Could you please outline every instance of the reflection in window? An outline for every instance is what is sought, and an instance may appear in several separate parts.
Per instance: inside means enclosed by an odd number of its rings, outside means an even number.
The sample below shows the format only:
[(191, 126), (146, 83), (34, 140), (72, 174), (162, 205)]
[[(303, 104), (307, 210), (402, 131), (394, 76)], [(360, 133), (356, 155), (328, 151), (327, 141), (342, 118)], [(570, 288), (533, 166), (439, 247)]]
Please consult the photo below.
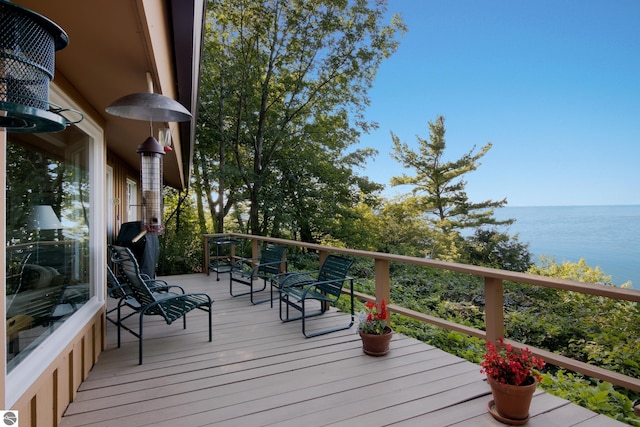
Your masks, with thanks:
[(63, 132), (54, 134), (9, 134), (7, 144), (6, 200), (7, 260), (6, 291), (7, 349), (7, 371), (11, 370), (42, 341), (84, 304), (92, 294), (89, 284), (89, 177), (88, 169), (89, 153), (89, 137), (72, 127)]

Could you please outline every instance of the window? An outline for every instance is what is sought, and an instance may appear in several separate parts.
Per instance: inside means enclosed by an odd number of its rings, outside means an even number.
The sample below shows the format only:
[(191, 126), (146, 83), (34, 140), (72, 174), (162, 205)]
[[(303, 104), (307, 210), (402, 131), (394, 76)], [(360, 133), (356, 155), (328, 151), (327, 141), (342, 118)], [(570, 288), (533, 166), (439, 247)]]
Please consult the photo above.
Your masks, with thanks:
[(138, 207), (137, 198), (137, 183), (131, 179), (127, 179), (127, 222), (137, 221), (137, 211)]
[(95, 292), (90, 285), (89, 228), (90, 208), (89, 137), (73, 125), (63, 132), (52, 134), (8, 134), (7, 141), (6, 180), (6, 209), (7, 269), (6, 273), (7, 371), (11, 371), (48, 336), (84, 305)]

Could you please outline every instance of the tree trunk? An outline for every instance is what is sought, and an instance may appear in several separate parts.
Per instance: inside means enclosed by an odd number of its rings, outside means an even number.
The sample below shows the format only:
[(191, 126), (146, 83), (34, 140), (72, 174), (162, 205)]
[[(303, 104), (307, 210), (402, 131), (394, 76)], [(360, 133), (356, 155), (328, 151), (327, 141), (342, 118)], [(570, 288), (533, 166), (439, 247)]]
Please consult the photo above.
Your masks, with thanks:
[(197, 211), (198, 225), (200, 229), (200, 234), (207, 234), (206, 219), (204, 213), (204, 206), (202, 202), (203, 198), (199, 161), (199, 157), (196, 152), (194, 156), (193, 175), (194, 173), (194, 188), (196, 195), (196, 203)]

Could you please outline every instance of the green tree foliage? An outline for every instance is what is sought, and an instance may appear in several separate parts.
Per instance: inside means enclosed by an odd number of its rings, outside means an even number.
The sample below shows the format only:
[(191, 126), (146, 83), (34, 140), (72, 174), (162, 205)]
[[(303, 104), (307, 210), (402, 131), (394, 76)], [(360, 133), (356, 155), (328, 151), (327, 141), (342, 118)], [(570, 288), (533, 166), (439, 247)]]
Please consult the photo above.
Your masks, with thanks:
[(573, 402), (590, 410), (607, 416), (633, 426), (640, 426), (640, 418), (634, 415), (633, 408), (633, 401), (628, 396), (616, 389), (612, 384), (600, 381), (588, 379), (562, 370), (553, 375), (549, 374), (542, 375), (544, 376), (540, 387), (554, 395)]
[(431, 255), (430, 249), (433, 245), (433, 237), (429, 227), (422, 217), (422, 212), (417, 209), (414, 204), (409, 203), (405, 203), (401, 200), (397, 200), (392, 203), (387, 203), (381, 210), (379, 214), (383, 227), (378, 233), (379, 240), (378, 247), (378, 251), (413, 256), (423, 257)]
[(327, 220), (346, 214), (345, 208), (355, 206), (359, 195), (379, 188), (366, 179), (355, 176), (352, 170), (373, 154), (373, 150), (357, 150), (345, 155), (347, 147), (357, 142), (359, 134), (375, 125), (364, 120), (363, 112), (368, 102), (367, 94), (381, 61), (391, 55), (397, 47), (396, 33), (404, 31), (403, 23), (395, 15), (389, 25), (381, 24), (387, 10), (385, 1), (276, 0), (252, 2), (244, 0), (218, 0), (208, 2), (207, 28), (203, 61), (196, 166), (200, 168), (198, 190), (209, 202), (209, 208), (220, 230), (223, 217), (232, 209), (248, 208), (246, 231), (258, 234), (281, 234), (286, 228), (304, 240), (313, 241), (326, 232)]
[[(559, 264), (553, 257), (541, 256), (538, 263), (531, 266), (527, 272), (533, 274), (557, 278), (572, 280), (589, 283), (598, 283), (612, 285), (611, 276), (606, 275), (599, 267), (590, 267), (584, 258), (580, 259), (577, 263), (573, 263), (566, 261)], [(623, 287), (628, 286), (626, 283)]]
[(380, 215), (369, 204), (362, 201), (350, 210), (344, 210), (345, 214), (337, 218), (332, 218), (330, 226), (332, 230), (331, 234), (326, 234), (320, 241), (321, 244), (336, 247), (347, 247), (364, 250), (373, 251), (380, 251), (380, 242), (379, 237), (385, 228), (386, 224)]
[[(513, 220), (498, 221), (494, 216), (494, 209), (506, 205), (506, 199), (499, 201), (488, 200), (476, 203), (470, 201), (465, 191), (466, 183), (462, 176), (477, 169), (481, 158), (488, 152), (492, 145), (488, 143), (479, 152), (474, 154), (475, 147), (456, 161), (444, 161), (446, 147), (444, 117), (439, 116), (434, 123), (429, 122), (430, 134), (429, 141), (418, 136), (418, 152), (411, 149), (407, 143), (401, 142), (395, 134), (391, 134), (394, 145), (393, 158), (401, 163), (403, 167), (414, 171), (415, 175), (394, 176), (391, 181), (392, 186), (405, 185), (413, 186), (411, 193), (405, 195), (397, 202), (410, 217), (427, 222), (429, 227), (422, 226), (416, 231), (422, 233), (422, 241), (427, 244), (419, 247), (426, 256), (443, 260), (455, 261), (472, 260), (477, 264), (493, 266), (501, 264), (507, 265), (515, 261), (512, 257), (517, 257), (517, 249), (524, 249), (511, 242), (508, 235), (495, 235), (488, 240), (482, 241), (490, 232), (477, 236), (465, 243), (460, 232), (465, 229), (476, 229), (489, 225), (504, 225), (513, 223)], [(493, 249), (500, 249), (500, 257), (506, 257), (498, 261), (492, 252)]]
[(531, 267), (531, 255), (528, 249), (528, 244), (519, 242), (517, 236), (510, 236), (495, 229), (478, 228), (472, 236), (466, 238), (463, 244), (463, 255), (459, 261), (474, 265), (480, 265), (512, 271), (524, 272)]
[(392, 177), (391, 185), (412, 185), (412, 197), (434, 226), (442, 230), (460, 230), (466, 228), (475, 228), (490, 224), (495, 225), (512, 224), (513, 220), (498, 221), (493, 217), (494, 208), (506, 206), (506, 199), (499, 201), (488, 200), (475, 203), (470, 201), (465, 191), (466, 183), (462, 177), (478, 168), (478, 162), (492, 147), (491, 143), (486, 144), (479, 152), (474, 154), (475, 147), (456, 161), (445, 161), (444, 156), (446, 147), (444, 117), (440, 115), (434, 123), (429, 121), (430, 135), (429, 140), (417, 136), (419, 147), (417, 153), (392, 133), (394, 147), (393, 158), (402, 164), (404, 168), (415, 170), (415, 176), (404, 175)]
[(203, 254), (202, 234), (197, 226), (198, 222), (197, 211), (194, 200), (188, 191), (181, 191), (166, 188), (164, 196), (164, 230), (160, 238), (161, 249), (158, 268), (158, 274), (163, 275), (192, 273), (201, 271)]
[[(640, 377), (638, 354), (640, 350), (640, 308), (633, 303), (537, 286), (506, 282), (504, 294), (506, 337), (534, 347), (540, 348), (633, 377)], [(407, 265), (392, 265), (391, 299), (394, 304), (469, 326), (484, 328), (484, 300), (482, 279), (459, 273)], [(633, 415), (632, 402), (640, 398), (640, 394), (615, 387), (610, 384), (549, 366), (541, 386), (552, 394), (565, 398), (592, 410), (633, 425), (640, 425), (640, 419)], [(394, 315), (392, 322), (395, 331), (417, 338), (446, 351), (477, 363), (484, 352), (484, 344), (477, 339)], [(546, 276), (581, 281), (590, 281), (608, 284), (611, 280), (598, 268), (589, 267), (584, 260), (574, 263), (565, 262), (560, 264), (551, 258), (543, 257), (540, 264), (532, 267), (527, 271)], [(358, 290), (372, 295), (376, 290), (372, 278), (358, 281)]]
[[(640, 377), (640, 361), (636, 355), (640, 353), (640, 342), (637, 338), (640, 334), (640, 307), (631, 302), (551, 289), (543, 289), (544, 297), (539, 311), (535, 313), (536, 323), (548, 329), (549, 325), (555, 325), (557, 334), (547, 334), (553, 340), (541, 343), (545, 348), (560, 349), (567, 356), (589, 363), (593, 363), (630, 376)], [(528, 273), (589, 283), (599, 283), (611, 286), (611, 277), (606, 275), (598, 266), (594, 268), (587, 265), (586, 260), (581, 259), (576, 263), (565, 262), (559, 263), (553, 258), (541, 257), (540, 263), (531, 267)]]

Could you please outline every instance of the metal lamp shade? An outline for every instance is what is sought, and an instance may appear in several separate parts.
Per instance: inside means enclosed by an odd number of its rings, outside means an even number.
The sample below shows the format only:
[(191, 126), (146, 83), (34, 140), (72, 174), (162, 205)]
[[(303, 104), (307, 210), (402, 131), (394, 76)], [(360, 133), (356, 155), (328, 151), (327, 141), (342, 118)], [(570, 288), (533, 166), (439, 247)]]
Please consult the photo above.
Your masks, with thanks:
[(180, 122), (190, 120), (192, 116), (190, 112), (178, 102), (170, 98), (159, 94), (142, 92), (130, 94), (118, 99), (106, 108), (106, 112), (113, 115), (124, 118), (154, 122), (158, 121), (163, 122)]
[(57, 230), (63, 228), (61, 223), (54, 211), (52, 205), (37, 205), (33, 207), (32, 212), (28, 219), (28, 225), (29, 229), (38, 231), (45, 230)]

